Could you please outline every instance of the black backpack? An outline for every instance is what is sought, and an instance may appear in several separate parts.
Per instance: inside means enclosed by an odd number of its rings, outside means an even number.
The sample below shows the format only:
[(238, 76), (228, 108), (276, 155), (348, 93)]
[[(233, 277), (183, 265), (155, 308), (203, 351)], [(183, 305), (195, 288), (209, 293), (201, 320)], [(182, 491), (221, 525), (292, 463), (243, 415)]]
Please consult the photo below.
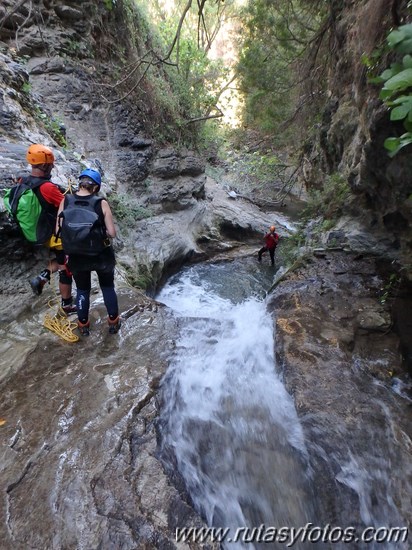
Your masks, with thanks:
[(106, 248), (111, 245), (106, 232), (101, 204), (102, 198), (93, 195), (83, 197), (75, 195), (65, 195), (64, 208), (59, 215), (59, 224), (60, 228), (59, 235), (61, 237), (63, 248), (66, 254), (76, 254), (88, 256), (94, 256), (98, 255)]

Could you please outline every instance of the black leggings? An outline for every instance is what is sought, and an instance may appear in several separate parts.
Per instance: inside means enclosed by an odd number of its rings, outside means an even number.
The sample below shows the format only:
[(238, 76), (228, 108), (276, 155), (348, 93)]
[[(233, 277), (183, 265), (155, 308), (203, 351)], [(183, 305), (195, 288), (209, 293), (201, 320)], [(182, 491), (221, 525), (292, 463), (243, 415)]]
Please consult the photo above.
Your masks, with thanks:
[(274, 265), (274, 261), (275, 249), (269, 249), (265, 246), (259, 250), (258, 255), (259, 261), (261, 260), (262, 254), (266, 252), (267, 251), (269, 252), (271, 261), (271, 264)]
[[(91, 277), (91, 271), (79, 271), (73, 274), (73, 275), (77, 288), (77, 296), (76, 301), (78, 317), (82, 323), (86, 323), (88, 318), (90, 303)], [(118, 302), (116, 293), (114, 287), (114, 269), (110, 270), (96, 270), (105, 305), (109, 316), (113, 320), (117, 318), (118, 314)]]

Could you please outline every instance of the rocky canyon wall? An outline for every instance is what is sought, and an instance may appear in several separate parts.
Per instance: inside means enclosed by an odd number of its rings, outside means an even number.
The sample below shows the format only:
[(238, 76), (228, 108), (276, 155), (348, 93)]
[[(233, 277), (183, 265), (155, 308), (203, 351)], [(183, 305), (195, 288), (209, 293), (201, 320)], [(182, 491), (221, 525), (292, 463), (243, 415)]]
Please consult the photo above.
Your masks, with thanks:
[[(383, 143), (388, 136), (400, 136), (405, 131), (400, 123), (391, 123), (388, 109), (379, 98), (380, 86), (369, 82), (367, 68), (362, 59), (371, 59), (375, 51), (381, 51), (372, 72), (378, 76), (395, 58), (384, 49), (387, 34), (397, 26), (411, 21), (411, 13), (405, 0), (369, 0), (355, 1), (331, 1), (329, 27), (328, 96), (320, 126), (319, 139), (312, 152), (313, 169), (308, 182), (309, 187), (318, 185), (319, 171), (323, 174), (342, 174), (349, 184), (352, 194), (344, 212), (351, 218), (355, 218), (372, 240), (364, 239), (365, 246), (359, 246), (359, 252), (374, 252), (394, 263), (394, 270), (398, 270), (410, 280), (412, 276), (411, 248), (412, 244), (412, 150), (409, 145), (393, 158), (389, 157)], [(353, 223), (341, 221), (341, 226), (348, 234)]]

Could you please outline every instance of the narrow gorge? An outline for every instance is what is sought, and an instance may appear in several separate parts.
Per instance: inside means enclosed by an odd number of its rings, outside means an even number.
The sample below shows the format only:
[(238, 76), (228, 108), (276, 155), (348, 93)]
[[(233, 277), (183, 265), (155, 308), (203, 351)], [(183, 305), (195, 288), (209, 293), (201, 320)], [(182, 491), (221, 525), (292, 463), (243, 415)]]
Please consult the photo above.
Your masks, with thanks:
[[(158, 46), (150, 39), (143, 16), (133, 1), (116, 2), (43, 0), (20, 2), (4, 0), (0, 8), (0, 400), (0, 545), (3, 550), (58, 549), (287, 548), (283, 541), (176, 541), (176, 529), (210, 526), (236, 528), (325, 526), (354, 529), (358, 537), (366, 528), (411, 530), (412, 440), (412, 325), (411, 260), (412, 178), (410, 145), (391, 158), (382, 147), (387, 136), (402, 132), (368, 80), (361, 56), (369, 56), (393, 26), (410, 22), (409, 2), (374, 0), (330, 0), (324, 33), (328, 35), (327, 86), (315, 134), (307, 137), (301, 159), (302, 171), (290, 193), (277, 202), (279, 187), (263, 200), (256, 189), (249, 197), (242, 194), (245, 183), (235, 152), (220, 162), (216, 151), (199, 148), (187, 138), (189, 123), (175, 131), (171, 114), (157, 98), (175, 93), (161, 65), (154, 81), (138, 80), (135, 91), (127, 79), (137, 62)], [(46, 143), (57, 154), (52, 180), (66, 189), (74, 185), (84, 165), (101, 171), (104, 195), (113, 207), (119, 231), (114, 244), (117, 259), (116, 282), (123, 325), (118, 335), (108, 338), (104, 306), (96, 279), (93, 284), (91, 336), (71, 345), (43, 326), (45, 316), (56, 308), (57, 280), (53, 279), (41, 296), (34, 296), (27, 281), (49, 261), (48, 250), (30, 246), (5, 210), (3, 194), (27, 168), (24, 155), (30, 143)], [(297, 541), (295, 548), (410, 549), (410, 537), (397, 540)], [(256, 260), (264, 232), (273, 223), (281, 236), (274, 269), (265, 255), (261, 264)], [(305, 213), (314, 190), (320, 193), (322, 208), (308, 222)], [(344, 186), (345, 196), (332, 220), (322, 217)]]

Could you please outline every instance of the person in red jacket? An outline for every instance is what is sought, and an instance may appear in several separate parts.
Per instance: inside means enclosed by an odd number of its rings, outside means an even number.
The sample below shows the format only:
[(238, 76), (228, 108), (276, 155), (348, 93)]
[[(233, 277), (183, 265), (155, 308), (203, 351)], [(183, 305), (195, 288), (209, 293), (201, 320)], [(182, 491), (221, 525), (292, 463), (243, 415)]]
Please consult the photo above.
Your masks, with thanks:
[(275, 226), (271, 226), (268, 233), (264, 237), (265, 245), (259, 250), (258, 255), (258, 261), (261, 262), (262, 254), (268, 251), (270, 256), (272, 267), (274, 264), (274, 260), (275, 250), (277, 246), (279, 239), (279, 235), (275, 231)]
[(55, 238), (54, 234), (54, 225), (60, 203), (65, 198), (57, 185), (49, 181), (54, 164), (55, 157), (51, 149), (45, 145), (37, 144), (32, 144), (28, 149), (26, 156), (26, 160), (31, 166), (31, 174), (27, 177), (20, 180), (30, 184), (30, 181), (34, 181), (40, 178), (45, 180), (36, 190), (40, 195), (39, 199), (42, 199), (42, 223), (50, 225), (50, 236), (45, 245), (55, 253), (55, 258), (50, 261), (48, 267), (30, 281), (31, 288), (35, 294), (40, 295), (45, 284), (50, 281), (51, 273), (59, 270), (59, 288), (61, 296), (61, 305), (63, 310), (67, 313), (72, 313), (77, 310), (72, 297), (72, 277), (65, 264), (65, 255), (60, 240)]

